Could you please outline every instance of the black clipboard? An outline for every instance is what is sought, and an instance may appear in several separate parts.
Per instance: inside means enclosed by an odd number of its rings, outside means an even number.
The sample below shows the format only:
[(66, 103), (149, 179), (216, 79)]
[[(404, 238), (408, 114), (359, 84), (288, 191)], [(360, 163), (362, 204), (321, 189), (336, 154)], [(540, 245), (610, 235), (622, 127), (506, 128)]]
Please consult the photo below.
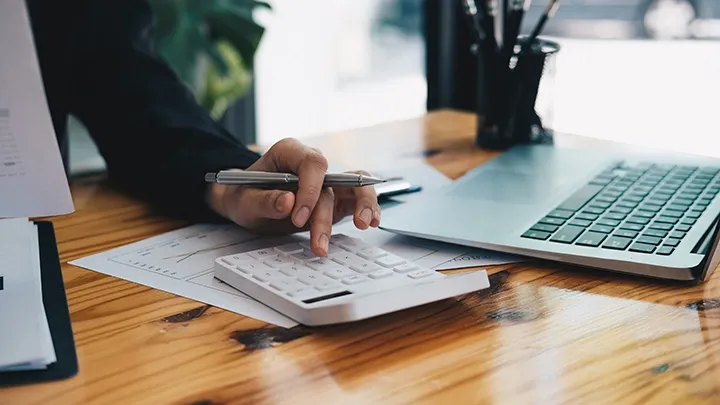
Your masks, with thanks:
[(42, 221), (36, 222), (38, 231), (43, 301), (51, 333), (57, 361), (43, 370), (24, 371), (0, 373), (0, 387), (4, 387), (52, 381), (68, 378), (78, 374), (78, 362), (63, 280), (54, 230), (51, 222)]

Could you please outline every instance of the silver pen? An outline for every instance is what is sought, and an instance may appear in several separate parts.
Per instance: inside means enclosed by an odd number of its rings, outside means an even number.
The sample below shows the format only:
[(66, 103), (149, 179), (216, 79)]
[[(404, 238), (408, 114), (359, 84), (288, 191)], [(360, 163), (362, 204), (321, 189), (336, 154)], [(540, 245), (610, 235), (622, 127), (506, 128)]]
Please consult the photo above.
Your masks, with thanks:
[[(258, 188), (292, 188), (296, 187), (299, 180), (298, 176), (290, 173), (282, 173), (236, 170), (227, 170), (214, 173), (206, 173), (205, 178), (206, 182), (227, 185), (237, 185), (252, 186)], [(360, 187), (384, 183), (388, 180), (365, 175), (350, 173), (326, 173), (323, 184), (324, 187)]]

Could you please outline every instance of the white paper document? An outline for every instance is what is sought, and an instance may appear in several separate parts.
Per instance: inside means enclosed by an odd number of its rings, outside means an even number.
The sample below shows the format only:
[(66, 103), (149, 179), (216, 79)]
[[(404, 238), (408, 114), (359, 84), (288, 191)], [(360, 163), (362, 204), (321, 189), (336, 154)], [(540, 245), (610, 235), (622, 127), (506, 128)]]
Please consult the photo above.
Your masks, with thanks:
[(71, 213), (74, 209), (69, 188), (48, 107), (24, 0), (1, 0), (0, 5), (0, 99), (0, 218), (50, 216)]
[(23, 218), (18, 219), (0, 220), (0, 288), (0, 361), (0, 372), (43, 369), (57, 360), (45, 310), (42, 299), (41, 273), (36, 225)]

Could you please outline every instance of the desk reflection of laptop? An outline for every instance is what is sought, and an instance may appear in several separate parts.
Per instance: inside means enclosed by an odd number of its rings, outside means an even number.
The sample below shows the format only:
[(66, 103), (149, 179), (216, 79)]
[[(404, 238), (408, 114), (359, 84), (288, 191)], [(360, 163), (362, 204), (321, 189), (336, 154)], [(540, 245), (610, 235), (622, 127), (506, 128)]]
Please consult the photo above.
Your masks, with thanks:
[(519, 254), (596, 268), (671, 280), (704, 281), (718, 263), (714, 253), (718, 215), (720, 211), (720, 160), (680, 155), (621, 154), (597, 150), (562, 148), (544, 145), (514, 147), (493, 160), (478, 167), (453, 183), (409, 203), (405, 209), (383, 219), (382, 228), (395, 233)]

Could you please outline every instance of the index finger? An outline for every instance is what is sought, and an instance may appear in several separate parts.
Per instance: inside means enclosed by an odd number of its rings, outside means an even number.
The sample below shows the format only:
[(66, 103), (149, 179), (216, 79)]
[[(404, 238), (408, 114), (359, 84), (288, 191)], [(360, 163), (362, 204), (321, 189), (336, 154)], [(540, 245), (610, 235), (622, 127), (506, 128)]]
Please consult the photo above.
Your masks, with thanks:
[(294, 139), (286, 139), (279, 142), (273, 147), (272, 160), (278, 171), (290, 171), (296, 174), (299, 178), (295, 204), (292, 214), (292, 220), (296, 227), (304, 227), (316, 206), (321, 193), (328, 166), (327, 160), (319, 151), (308, 147)]

